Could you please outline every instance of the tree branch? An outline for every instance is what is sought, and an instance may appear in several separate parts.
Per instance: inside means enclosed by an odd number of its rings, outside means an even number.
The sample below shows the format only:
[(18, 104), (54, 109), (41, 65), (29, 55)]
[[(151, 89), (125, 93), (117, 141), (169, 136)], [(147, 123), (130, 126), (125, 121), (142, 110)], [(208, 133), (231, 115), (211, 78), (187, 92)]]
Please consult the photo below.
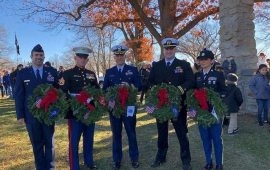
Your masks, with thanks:
[(203, 13), (193, 20), (188, 23), (185, 27), (178, 32), (176, 33), (174, 37), (178, 39), (179, 38), (185, 34), (189, 31), (197, 24), (203, 19), (213, 14), (217, 14), (215, 13), (219, 12), (219, 7), (216, 7), (211, 10), (209, 10)]

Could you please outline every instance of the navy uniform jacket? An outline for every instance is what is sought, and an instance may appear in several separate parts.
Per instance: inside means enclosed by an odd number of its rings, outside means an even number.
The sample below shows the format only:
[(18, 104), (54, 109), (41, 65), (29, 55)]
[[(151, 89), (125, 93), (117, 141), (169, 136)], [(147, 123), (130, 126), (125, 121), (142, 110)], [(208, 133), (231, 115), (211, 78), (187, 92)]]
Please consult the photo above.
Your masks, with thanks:
[[(60, 81), (59, 83), (61, 88), (68, 98), (70, 97), (70, 94), (79, 94), (82, 90), (84, 86), (89, 85), (99, 88), (99, 87), (95, 73), (91, 71), (86, 69), (82, 69), (76, 66), (74, 68), (67, 70), (63, 72), (63, 76)], [(67, 115), (66, 118), (69, 119), (76, 119), (75, 115), (74, 117), (71, 110), (69, 110)]]
[[(28, 106), (28, 100), (29, 96), (33, 93), (34, 89), (39, 85), (37, 81), (37, 79), (33, 69), (31, 65), (31, 67), (27, 67), (22, 69), (23, 70), (18, 71), (16, 79), (15, 88), (16, 93), (15, 94), (15, 100), (17, 119), (25, 118), (25, 123), (38, 123), (39, 121), (35, 118), (32, 115), (29, 111)], [(56, 69), (51, 68), (43, 66), (42, 80), (41, 84), (51, 84), (55, 87), (57, 88), (59, 87), (58, 82), (58, 78)]]
[[(163, 83), (176, 86), (181, 88), (183, 91), (181, 92), (185, 92), (194, 87), (194, 75), (189, 63), (183, 60), (178, 60), (180, 59), (175, 58), (168, 70), (164, 59), (156, 63), (155, 64), (152, 69), (149, 76), (148, 81), (148, 85), (150, 88), (154, 85), (158, 85)], [(182, 99), (182, 103), (183, 105), (183, 101)]]
[(227, 94), (227, 89), (225, 83), (225, 79), (223, 73), (215, 70), (211, 69), (206, 76), (205, 80), (203, 77), (203, 71), (202, 71), (195, 73), (196, 88), (199, 89), (203, 88), (201, 87), (206, 87), (211, 89), (218, 93), (221, 97), (225, 97)]
[(133, 84), (138, 90), (139, 92), (141, 89), (141, 82), (140, 77), (138, 71), (136, 67), (129, 66), (125, 64), (121, 74), (118, 71), (117, 65), (111, 68), (106, 70), (106, 72), (103, 84), (103, 90), (105, 90), (106, 91), (108, 87), (114, 86), (123, 82), (127, 82), (129, 85)]

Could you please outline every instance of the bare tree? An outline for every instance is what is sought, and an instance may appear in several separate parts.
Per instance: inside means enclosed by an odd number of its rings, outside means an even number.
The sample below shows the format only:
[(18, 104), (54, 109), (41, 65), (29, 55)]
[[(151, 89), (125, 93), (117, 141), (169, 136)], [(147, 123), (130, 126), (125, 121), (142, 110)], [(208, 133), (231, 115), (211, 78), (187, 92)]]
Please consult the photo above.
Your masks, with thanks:
[(216, 22), (213, 23), (205, 22), (196, 27), (179, 39), (180, 43), (180, 45), (178, 48), (179, 52), (189, 57), (194, 61), (199, 54), (202, 49), (207, 48), (214, 52), (216, 59), (220, 56), (219, 46), (218, 23)]
[(0, 26), (0, 56), (5, 56), (13, 51), (11, 47), (8, 43), (8, 32), (1, 23)]

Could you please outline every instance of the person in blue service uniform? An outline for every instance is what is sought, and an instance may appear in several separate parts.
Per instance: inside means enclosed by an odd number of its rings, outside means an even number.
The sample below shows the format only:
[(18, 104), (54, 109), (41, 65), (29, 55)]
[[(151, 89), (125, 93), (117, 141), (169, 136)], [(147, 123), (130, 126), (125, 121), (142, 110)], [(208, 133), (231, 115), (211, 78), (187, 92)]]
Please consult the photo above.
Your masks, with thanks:
[[(219, 94), (221, 98), (225, 97), (227, 93), (224, 76), (222, 72), (217, 71), (212, 68), (212, 66), (214, 59), (214, 55), (211, 50), (204, 49), (197, 58), (199, 61), (200, 65), (202, 69), (201, 71), (196, 73), (195, 75), (196, 87), (198, 89), (205, 87), (209, 88), (213, 90)], [(216, 161), (216, 170), (221, 170), (223, 169), (222, 164), (223, 160), (223, 147), (221, 135), (222, 135), (222, 120), (220, 119), (219, 123), (213, 125), (209, 127), (204, 127), (199, 125), (199, 130), (206, 158), (206, 164), (203, 170), (209, 170), (213, 168), (212, 157), (212, 141), (213, 141), (215, 153)]]
[[(172, 38), (166, 38), (162, 40), (162, 42), (164, 51), (163, 52), (165, 58), (155, 63), (153, 66), (149, 76), (148, 83), (149, 88), (153, 87), (152, 86), (164, 83), (170, 85), (176, 86), (180, 90), (182, 99), (181, 108), (179, 115), (176, 120), (171, 120), (180, 144), (180, 156), (182, 161), (182, 165), (184, 170), (191, 170), (191, 164), (190, 166), (191, 159), (189, 146), (187, 123), (187, 106), (183, 103), (186, 97), (186, 91), (194, 87), (194, 77), (192, 69), (189, 63), (183, 60), (180, 60), (175, 57), (175, 54), (177, 50), (176, 46), (180, 44), (176, 39)], [(155, 168), (166, 162), (166, 157), (168, 149), (168, 121), (161, 123), (156, 119), (158, 134), (158, 150), (154, 161), (150, 167)]]
[(24, 68), (17, 73), (15, 87), (15, 99), (16, 113), (18, 122), (22, 124), (26, 124), (26, 128), (28, 132), (33, 149), (34, 156), (35, 160), (35, 165), (37, 170), (55, 170), (55, 161), (54, 157), (55, 153), (54, 146), (54, 135), (55, 125), (48, 125), (41, 123), (29, 112), (28, 105), (28, 98), (33, 92), (36, 87), (41, 84), (50, 84), (57, 88), (59, 87), (58, 82), (57, 73), (55, 69), (43, 67), (43, 63), (45, 58), (44, 52), (42, 47), (38, 44), (33, 48), (31, 52), (32, 66)]
[[(133, 168), (138, 168), (139, 166), (138, 158), (139, 154), (136, 136), (136, 113), (132, 117), (124, 115), (122, 115), (119, 119), (111, 114), (113, 113), (109, 111), (110, 121), (112, 131), (113, 135), (113, 145), (112, 143), (113, 151), (113, 159), (114, 163), (113, 167), (115, 170), (120, 169), (122, 157), (122, 124), (124, 124), (126, 132), (128, 137), (129, 147), (129, 154), (131, 162)], [(125, 58), (126, 60), (125, 52), (129, 49), (123, 45), (117, 45), (111, 48), (114, 54), (114, 58), (116, 63), (116, 66), (106, 70), (105, 78), (104, 79), (103, 90), (106, 91), (108, 87), (114, 86), (118, 84), (124, 84), (129, 85), (133, 84), (140, 92), (141, 86), (141, 82), (139, 74), (137, 68), (125, 64)]]
[[(69, 156), (70, 170), (79, 170), (79, 161), (78, 150), (80, 138), (83, 133), (83, 150), (84, 162), (86, 166), (90, 169), (99, 169), (95, 164), (94, 166), (93, 157), (93, 147), (94, 137), (95, 123), (87, 125), (76, 119), (71, 110), (69, 110), (66, 117), (68, 120), (69, 145)], [(74, 97), (79, 94), (84, 86), (89, 85), (99, 88), (99, 87), (95, 73), (91, 71), (86, 69), (85, 67), (89, 60), (88, 56), (92, 51), (91, 49), (84, 47), (77, 47), (72, 50), (76, 53), (75, 54), (74, 58), (76, 65), (75, 67), (68, 70), (64, 71), (63, 76), (59, 83), (62, 90), (66, 94), (67, 98)], [(89, 104), (94, 105), (93, 100)]]

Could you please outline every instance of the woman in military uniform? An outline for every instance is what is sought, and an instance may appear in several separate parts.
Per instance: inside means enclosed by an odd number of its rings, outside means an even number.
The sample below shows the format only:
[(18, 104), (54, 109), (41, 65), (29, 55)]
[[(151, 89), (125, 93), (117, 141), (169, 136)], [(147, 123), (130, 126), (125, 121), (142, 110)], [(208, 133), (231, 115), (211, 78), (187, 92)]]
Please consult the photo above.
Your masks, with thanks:
[[(197, 58), (199, 61), (200, 65), (202, 69), (201, 71), (196, 73), (195, 75), (195, 79), (196, 87), (194, 88), (200, 89), (204, 87), (210, 88), (211, 89), (218, 93), (221, 97), (225, 97), (226, 93), (226, 89), (225, 80), (223, 73), (220, 72), (213, 69), (212, 70), (212, 65), (214, 61), (214, 55), (211, 50), (204, 49)], [(211, 125), (210, 127), (204, 127), (200, 125), (199, 126), (199, 130), (203, 144), (205, 154), (206, 158), (206, 164), (203, 170), (209, 170), (213, 168), (212, 157), (212, 141), (213, 141), (215, 153), (216, 161), (216, 170), (221, 170), (223, 169), (222, 164), (223, 160), (223, 147), (221, 135), (222, 135), (222, 120), (220, 119), (219, 123)]]

